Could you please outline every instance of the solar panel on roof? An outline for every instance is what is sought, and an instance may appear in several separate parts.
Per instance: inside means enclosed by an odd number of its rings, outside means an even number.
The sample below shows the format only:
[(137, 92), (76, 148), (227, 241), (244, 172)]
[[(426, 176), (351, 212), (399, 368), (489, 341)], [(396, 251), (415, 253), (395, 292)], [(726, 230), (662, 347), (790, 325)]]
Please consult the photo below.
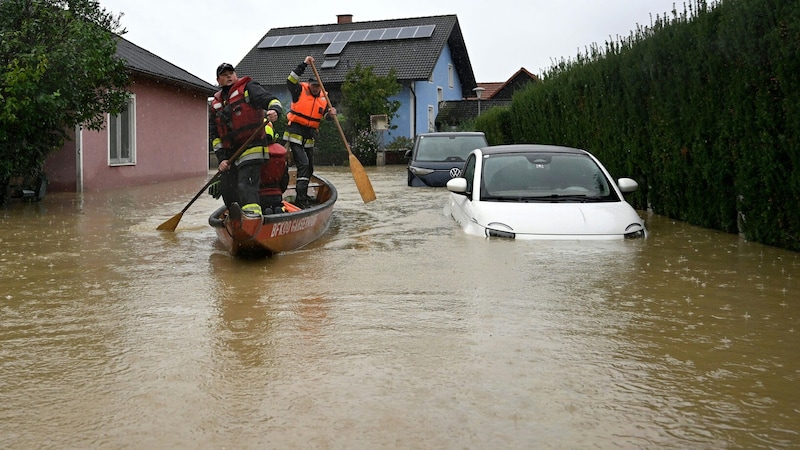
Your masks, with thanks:
[(267, 48), (272, 47), (277, 40), (279, 38), (275, 37), (266, 37), (259, 43), (258, 48)]
[(273, 48), (274, 47), (288, 46), (289, 43), (293, 37), (293, 35), (288, 35), (290, 36), (282, 36), (278, 37), (277, 41), (273, 44)]
[(324, 33), (320, 40), (319, 39), (318, 44), (328, 44), (332, 42), (335, 37), (338, 33), (336, 32), (328, 32)]
[(356, 30), (350, 38), (349, 42), (356, 42), (365, 40), (366, 37), (370, 30)]
[(415, 26), (410, 26), (412, 27), (404, 27), (401, 29), (399, 34), (397, 38), (400, 39), (406, 39), (413, 38), (415, 33), (419, 27)]
[(293, 35), (287, 46), (298, 46), (303, 44), (308, 35), (306, 34), (299, 34), (297, 35)]
[(333, 42), (337, 43), (340, 42), (348, 42), (353, 33), (353, 31), (343, 31), (338, 33), (334, 39)]
[(348, 31), (287, 35), (266, 37), (258, 44), (258, 48), (264, 48), (326, 44), (336, 43), (336, 46), (331, 45), (326, 49), (325, 54), (341, 54), (347, 42), (360, 42), (384, 40), (430, 38), (435, 30), (435, 25), (424, 25), (422, 26), (415, 26), (384, 28)]
[(337, 55), (341, 53), (347, 43), (346, 41), (344, 42), (334, 42), (329, 45), (324, 52), (324, 55)]
[(306, 38), (301, 45), (312, 45), (317, 44), (323, 35), (323, 33), (313, 33), (306, 35)]
[(400, 32), (400, 28), (387, 28), (382, 36), (381, 36), (380, 40), (392, 40), (397, 38)]
[(372, 29), (368, 31), (368, 35), (366, 36), (365, 41), (372, 41), (379, 40), (380, 38), (383, 34), (385, 29)]
[(423, 25), (425, 26), (420, 26), (416, 33), (415, 32), (414, 38), (426, 38), (431, 36), (435, 28), (435, 25)]

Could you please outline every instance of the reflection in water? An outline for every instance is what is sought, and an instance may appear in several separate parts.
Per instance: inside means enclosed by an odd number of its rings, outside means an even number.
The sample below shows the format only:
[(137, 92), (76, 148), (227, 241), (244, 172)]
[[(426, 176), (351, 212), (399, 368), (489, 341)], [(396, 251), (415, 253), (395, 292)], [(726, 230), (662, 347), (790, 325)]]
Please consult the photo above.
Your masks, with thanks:
[(217, 246), (206, 217), (219, 203), (204, 195), (187, 211), (174, 233), (155, 231), (156, 226), (182, 209), (204, 179), (83, 195), (49, 194), (41, 204), (8, 204), (0, 212), (0, 448), (585, 448), (788, 448), (800, 445), (797, 333), (799, 254), (745, 242), (738, 237), (697, 228), (656, 216), (646, 217), (651, 236), (647, 240), (616, 242), (517, 242), (466, 237), (443, 212), (446, 190), (406, 187), (404, 167), (367, 168), (378, 199), (364, 205), (346, 168), (323, 168), (322, 173), (335, 183), (340, 194), (330, 231), (308, 247), (261, 261), (235, 261)]

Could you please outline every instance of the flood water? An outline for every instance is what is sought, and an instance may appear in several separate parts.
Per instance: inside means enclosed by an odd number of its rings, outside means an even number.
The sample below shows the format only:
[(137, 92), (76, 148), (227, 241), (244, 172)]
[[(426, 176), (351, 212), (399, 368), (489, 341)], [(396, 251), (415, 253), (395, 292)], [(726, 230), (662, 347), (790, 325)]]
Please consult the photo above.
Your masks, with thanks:
[(331, 228), (321, 239), (301, 250), (258, 261), (233, 260), (218, 245), (206, 218), (221, 203), (204, 194), (183, 216), (174, 234), (155, 228), (181, 210), (208, 178), (81, 195), (53, 193), (37, 204), (11, 203), (0, 210), (0, 449), (304, 448), (336, 449), (729, 448), (797, 448), (800, 444), (799, 254), (744, 241), (740, 237), (699, 228), (657, 216), (645, 216), (650, 233), (648, 240), (615, 242), (531, 242), (482, 239), (464, 235), (444, 213), (445, 189), (408, 188), (404, 166), (367, 167), (378, 200), (364, 205), (347, 168), (317, 168), (340, 190)]

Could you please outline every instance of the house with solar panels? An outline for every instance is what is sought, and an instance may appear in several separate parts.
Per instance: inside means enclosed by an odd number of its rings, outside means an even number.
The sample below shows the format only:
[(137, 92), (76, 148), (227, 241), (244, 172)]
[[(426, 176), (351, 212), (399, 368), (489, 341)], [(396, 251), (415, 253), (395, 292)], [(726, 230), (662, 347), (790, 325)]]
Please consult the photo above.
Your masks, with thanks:
[(106, 114), (104, 130), (96, 131), (78, 127), (68, 133), (69, 138), (62, 149), (50, 155), (45, 162), (44, 171), (49, 182), (48, 190), (70, 192), (93, 191), (159, 182), (204, 175), (208, 172), (208, 97), (213, 95), (217, 88), (197, 77), (123, 38), (118, 37), (116, 55), (125, 62), (130, 74), (128, 109), (119, 115)]
[[(359, 65), (372, 68), (376, 76), (385, 76), (394, 68), (402, 92), (389, 100), (398, 100), (402, 105), (390, 124), (397, 127), (387, 132), (387, 142), (401, 136), (413, 138), (416, 134), (435, 130), (435, 121), (441, 102), (466, 99), (477, 85), (456, 14), (448, 15), (364, 22), (353, 22), (352, 15), (338, 15), (336, 23), (271, 29), (235, 67), (239, 76), (250, 76), (279, 98), (288, 110), (291, 99), (286, 83), (287, 76), (308, 55), (313, 56), (324, 85), (329, 92), (333, 106), (341, 104), (340, 88), (348, 71)], [(304, 75), (306, 79), (314, 74), (310, 67)]]

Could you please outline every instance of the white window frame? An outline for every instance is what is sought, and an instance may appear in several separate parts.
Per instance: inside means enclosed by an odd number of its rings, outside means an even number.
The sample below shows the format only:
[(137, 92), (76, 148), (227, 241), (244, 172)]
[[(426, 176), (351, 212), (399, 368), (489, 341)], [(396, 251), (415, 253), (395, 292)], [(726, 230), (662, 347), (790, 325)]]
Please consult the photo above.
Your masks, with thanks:
[[(127, 104), (126, 109), (123, 113), (116, 115), (108, 114), (108, 122), (107, 131), (108, 139), (108, 162), (109, 166), (136, 165), (136, 108), (135, 93), (129, 97)], [(127, 139), (128, 154), (124, 156), (119, 155), (123, 143), (123, 139)]]
[(437, 102), (440, 106), (443, 101), (444, 101), (443, 88), (441, 87), (437, 87)]
[(428, 105), (428, 132), (432, 132), (436, 131), (435, 126), (434, 106), (432, 105)]
[(448, 66), (448, 83), (450, 88), (454, 88), (454, 78), (455, 80), (454, 71), (454, 67), (451, 63)]

